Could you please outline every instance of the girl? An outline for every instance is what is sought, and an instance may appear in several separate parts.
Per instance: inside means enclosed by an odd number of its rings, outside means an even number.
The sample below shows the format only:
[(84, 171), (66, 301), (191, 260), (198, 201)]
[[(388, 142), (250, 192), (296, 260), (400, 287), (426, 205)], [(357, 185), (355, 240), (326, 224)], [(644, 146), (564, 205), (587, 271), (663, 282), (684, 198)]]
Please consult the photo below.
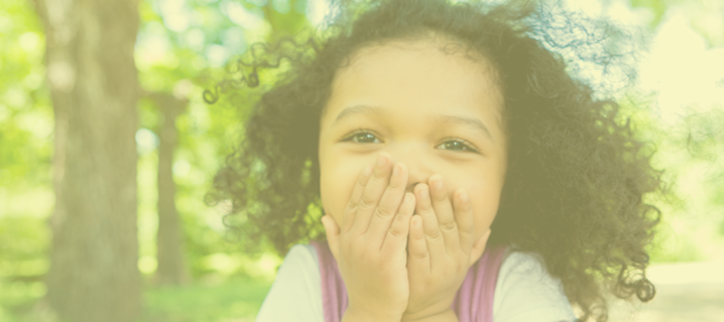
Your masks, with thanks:
[[(556, 44), (535, 36), (544, 17), (527, 8), (504, 5), (493, 7), (437, 0), (386, 0), (363, 4), (364, 13), (348, 2), (321, 47), (311, 41), (297, 50), (314, 49), (310, 56), (288, 54), (281, 46), (267, 53), (291, 59), (292, 67), (279, 83), (264, 93), (247, 122), (245, 139), (216, 177), (214, 200), (232, 200), (230, 219), (239, 218), (235, 226), (256, 246), (270, 240), (280, 254), (287, 254), (256, 321), (568, 321), (607, 320), (606, 294), (649, 301), (654, 295), (654, 287), (644, 275), (649, 260), (645, 250), (660, 211), (642, 200), (645, 194), (660, 191), (660, 173), (652, 168), (642, 142), (635, 139), (628, 122), (622, 122), (616, 102), (596, 100), (590, 87), (568, 74), (562, 58), (545, 48)], [(257, 67), (279, 66), (278, 62), (254, 61), (252, 76), (244, 79), (250, 86), (258, 86)]]

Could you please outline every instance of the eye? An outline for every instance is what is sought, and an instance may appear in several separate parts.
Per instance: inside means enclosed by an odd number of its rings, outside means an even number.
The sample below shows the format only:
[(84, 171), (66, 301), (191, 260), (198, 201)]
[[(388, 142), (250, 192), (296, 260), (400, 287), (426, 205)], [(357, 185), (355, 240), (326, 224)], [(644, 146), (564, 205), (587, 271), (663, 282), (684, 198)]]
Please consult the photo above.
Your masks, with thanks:
[(474, 152), (478, 152), (466, 141), (458, 138), (454, 138), (454, 139), (444, 142), (437, 147), (443, 146), (448, 150), (466, 152), (464, 151)]
[[(368, 130), (361, 129), (353, 133), (343, 140), (341, 142), (349, 142), (365, 144), (372, 143), (381, 143), (381, 141), (377, 138), (375, 134)], [(437, 146), (442, 147), (446, 150), (456, 151), (463, 152), (470, 152), (477, 153), (477, 150), (473, 146), (465, 140), (458, 138), (453, 138)]]
[[(364, 130), (360, 130), (353, 133), (345, 139), (342, 142), (351, 141), (355, 143), (381, 143), (376, 137), (374, 134), (369, 131)], [(377, 142), (374, 141), (376, 140)]]

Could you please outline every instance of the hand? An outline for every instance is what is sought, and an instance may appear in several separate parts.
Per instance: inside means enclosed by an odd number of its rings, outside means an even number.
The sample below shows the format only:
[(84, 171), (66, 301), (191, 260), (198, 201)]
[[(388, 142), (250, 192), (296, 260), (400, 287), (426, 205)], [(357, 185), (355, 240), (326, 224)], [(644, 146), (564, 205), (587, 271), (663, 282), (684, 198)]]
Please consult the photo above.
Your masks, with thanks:
[[(467, 192), (462, 188), (455, 191), (454, 196), (455, 201), (452, 207), (440, 175), (432, 175), (428, 184), (421, 184), (416, 187), (416, 215), (412, 217), (408, 246), (408, 273), (410, 289), (410, 296), (406, 310), (403, 316), (403, 321), (411, 321), (449, 313), (453, 300), (471, 265), (480, 258), (484, 250), (490, 230), (476, 241), (474, 239), (474, 214)], [(431, 186), (433, 193), (428, 193)]]
[(354, 188), (346, 209), (341, 227), (337, 226), (333, 218), (327, 215), (322, 218), (331, 252), (336, 259), (349, 296), (349, 305), (343, 320), (353, 320), (353, 317), (378, 321), (392, 320), (399, 321), (407, 306), (409, 294), (406, 247), (408, 236), (410, 219), (414, 210), (415, 198), (412, 193), (405, 193), (408, 177), (407, 167), (399, 163), (392, 168), (389, 155), (381, 152), (376, 167), (368, 166), (362, 171)]

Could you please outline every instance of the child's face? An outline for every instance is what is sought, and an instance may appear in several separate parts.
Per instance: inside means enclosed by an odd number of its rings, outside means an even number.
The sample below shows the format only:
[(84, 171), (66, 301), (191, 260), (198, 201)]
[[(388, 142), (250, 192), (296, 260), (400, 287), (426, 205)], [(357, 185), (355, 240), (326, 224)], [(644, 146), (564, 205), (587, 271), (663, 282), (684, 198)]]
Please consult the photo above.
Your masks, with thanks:
[[(359, 174), (365, 166), (374, 164), (379, 153), (384, 151), (390, 154), (393, 163), (402, 161), (410, 172), (407, 191), (412, 192), (416, 183), (426, 183), (433, 174), (441, 174), (450, 200), (455, 189), (463, 188), (468, 191), (474, 209), (476, 237), (480, 237), (491, 224), (498, 209), (506, 168), (506, 138), (501, 124), (502, 96), (494, 81), (493, 70), (485, 60), (474, 62), (465, 57), (462, 50), (454, 54), (446, 54), (440, 50), (442, 44), (427, 40), (390, 43), (362, 48), (353, 56), (348, 66), (337, 71), (332, 86), (332, 93), (321, 121), (319, 148), (321, 199), (324, 211), (341, 224), (345, 209)], [(455, 143), (456, 138), (467, 141), (475, 151), (468, 151), (463, 147), (465, 143)], [(474, 125), (471, 121), (481, 123), (485, 129)], [(468, 119), (463, 123), (452, 117)]]

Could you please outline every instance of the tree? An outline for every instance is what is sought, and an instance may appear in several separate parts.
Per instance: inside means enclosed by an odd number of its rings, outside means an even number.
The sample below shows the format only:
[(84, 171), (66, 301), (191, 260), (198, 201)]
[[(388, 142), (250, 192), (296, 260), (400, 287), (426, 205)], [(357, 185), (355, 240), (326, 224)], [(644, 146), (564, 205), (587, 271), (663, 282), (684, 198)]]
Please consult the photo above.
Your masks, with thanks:
[[(250, 110), (255, 90), (229, 89), (215, 105), (203, 103), (201, 92), (205, 89), (212, 89), (217, 81), (234, 76), (227, 73), (222, 66), (244, 54), (255, 41), (273, 41), (284, 35), (295, 35), (301, 30), (310, 27), (305, 15), (307, 3), (303, 0), (281, 1), (250, 1), (240, 0), (209, 2), (204, 0), (168, 2), (152, 0), (139, 3), (142, 19), (136, 50), (136, 61), (143, 90), (157, 95), (141, 101), (140, 126), (158, 135), (155, 149), (140, 153), (141, 166), (138, 171), (142, 189), (158, 183), (158, 207), (151, 189), (140, 195), (141, 222), (158, 213), (158, 231), (142, 230), (140, 234), (142, 257), (156, 256), (155, 280), (161, 284), (174, 283), (170, 276), (181, 273), (182, 260), (175, 249), (182, 249), (185, 253), (184, 260), (193, 278), (216, 271), (206, 258), (212, 254), (238, 254), (238, 247), (225, 239), (219, 210), (211, 209), (204, 204), (204, 195), (208, 191), (211, 179), (219, 164), (236, 143), (244, 116)], [(174, 124), (162, 110), (161, 104), (177, 104), (170, 102), (162, 103), (158, 95), (165, 95), (167, 99), (176, 96), (177, 86), (182, 83), (192, 85), (188, 97), (188, 110), (176, 119), (178, 141), (172, 158), (161, 130), (164, 126)], [(158, 156), (158, 180), (151, 180), (156, 168), (144, 166), (151, 163), (156, 164), (154, 156)], [(273, 76), (263, 69), (263, 85), (273, 84)], [(175, 211), (178, 217), (171, 215), (171, 189), (175, 190)], [(174, 186), (161, 183), (161, 174), (169, 184), (173, 173)], [(177, 233), (183, 240), (176, 243), (176, 224), (182, 230)], [(181, 165), (171, 172), (172, 164)], [(228, 99), (235, 95), (241, 96), (234, 100)]]
[(139, 21), (137, 0), (36, 0), (36, 7), (45, 27), (47, 76), (55, 113), (54, 161), (56, 205), (50, 221), (53, 235), (50, 270), (47, 277), (48, 301), (61, 318), (77, 322), (105, 321), (131, 322), (139, 315), (141, 306), (141, 287), (138, 267), (136, 168), (137, 154), (135, 140), (137, 125), (137, 104), (139, 87), (133, 53)]
[(158, 127), (157, 132), (160, 142), (158, 149), (158, 211), (159, 221), (157, 239), (157, 251), (158, 267), (156, 271), (156, 280), (159, 285), (177, 285), (184, 284), (190, 278), (183, 255), (182, 234), (179, 216), (175, 205), (176, 187), (173, 178), (173, 158), (178, 139), (178, 132), (175, 124), (177, 116), (183, 112), (188, 104), (188, 99), (181, 99), (166, 93), (157, 92), (149, 95), (163, 115), (163, 123)]

